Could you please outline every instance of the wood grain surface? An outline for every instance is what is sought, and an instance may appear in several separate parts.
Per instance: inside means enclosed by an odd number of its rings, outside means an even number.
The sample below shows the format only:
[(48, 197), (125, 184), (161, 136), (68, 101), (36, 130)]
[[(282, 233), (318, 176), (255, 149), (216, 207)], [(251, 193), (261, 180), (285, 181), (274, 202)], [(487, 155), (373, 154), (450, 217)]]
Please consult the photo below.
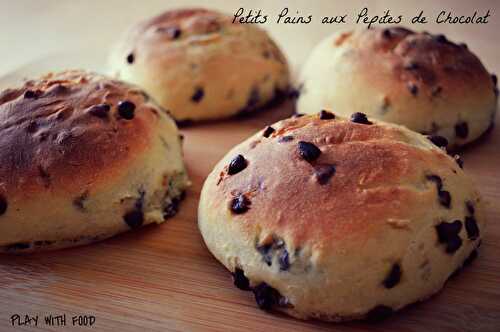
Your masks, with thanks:
[[(252, 294), (233, 287), (230, 275), (208, 252), (198, 231), (196, 214), (199, 195), (203, 181), (217, 161), (232, 147), (265, 126), (292, 114), (293, 102), (286, 102), (278, 107), (260, 112), (253, 116), (183, 128), (185, 158), (192, 185), (178, 215), (162, 225), (150, 226), (92, 245), (71, 249), (27, 256), (0, 256), (0, 331), (55, 331), (68, 330), (93, 331), (381, 331), (500, 331), (500, 130), (498, 126), (479, 142), (462, 151), (466, 172), (472, 176), (489, 204), (487, 208), (488, 226), (477, 260), (448, 282), (442, 292), (425, 302), (410, 306), (382, 323), (374, 324), (359, 322), (332, 324), (312, 321), (304, 322), (279, 314), (269, 314), (257, 309)], [(8, 54), (11, 65), (0, 69), (9, 74), (0, 79), (0, 89), (10, 85), (24, 77), (59, 68), (73, 66), (94, 69), (103, 69), (100, 50), (82, 54), (56, 54), (39, 60), (29, 66), (14, 70), (17, 54)], [(454, 37), (473, 45), (491, 70), (500, 70), (500, 61), (497, 57), (499, 18), (490, 27), (448, 30)], [(11, 327), (10, 317), (14, 314), (38, 316), (66, 314), (67, 327), (50, 327), (39, 321), (38, 327)], [(321, 27), (311, 39), (293, 29), (280, 27), (272, 31), (284, 45), (290, 43), (294, 30), (298, 39), (310, 44), (331, 32)], [(93, 315), (97, 318), (93, 327), (72, 327), (72, 315)], [(375, 8), (393, 7), (408, 11), (420, 6), (417, 2), (399, 6), (394, 2), (373, 1)], [(441, 5), (423, 1), (421, 7), (429, 8), (453, 7), (448, 0)], [(12, 17), (8, 17), (9, 27), (14, 23), (18, 6), (13, 4)], [(299, 64), (309, 48), (291, 59)], [(474, 8), (464, 2), (456, 2), (455, 8)], [(327, 5), (323, 0), (314, 11), (321, 12)], [(485, 1), (476, 5), (483, 9), (494, 3)], [(52, 18), (62, 14), (62, 8), (48, 14)], [(150, 7), (138, 11), (146, 14), (159, 9)], [(26, 15), (34, 16), (37, 8), (27, 8)], [(288, 46), (288, 53), (300, 47), (300, 43)], [(252, 1), (253, 7), (265, 6), (263, 1)], [(270, 5), (274, 10), (284, 5), (273, 1)], [(294, 3), (300, 10), (307, 10), (308, 5)], [(126, 17), (131, 17), (132, 8), (125, 8)], [(348, 8), (349, 4), (337, 2), (339, 8)], [(75, 1), (76, 8), (84, 7), (80, 1)], [(59, 39), (63, 44), (70, 36)], [(39, 20), (49, 20), (43, 14)], [(5, 43), (0, 50), (5, 55)], [(111, 22), (120, 20), (114, 15)], [(220, 8), (223, 2), (216, 2)]]

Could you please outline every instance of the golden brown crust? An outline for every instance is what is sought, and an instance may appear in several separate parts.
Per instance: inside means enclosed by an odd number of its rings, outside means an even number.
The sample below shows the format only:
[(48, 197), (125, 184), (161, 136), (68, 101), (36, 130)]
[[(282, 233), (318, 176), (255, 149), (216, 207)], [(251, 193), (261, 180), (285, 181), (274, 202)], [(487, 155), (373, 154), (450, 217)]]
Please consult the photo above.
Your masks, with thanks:
[[(158, 42), (169, 42), (181, 38), (185, 38), (192, 35), (200, 35), (210, 33), (217, 32), (223, 27), (232, 23), (229, 16), (222, 15), (216, 12), (200, 8), (189, 8), (187, 9), (178, 9), (165, 12), (138, 25), (135, 31), (138, 38), (145, 41), (148, 37), (153, 38)], [(179, 30), (179, 36), (175, 37), (175, 29)], [(152, 31), (157, 32), (152, 34)], [(153, 40), (148, 41), (153, 43)]]
[[(426, 187), (426, 170), (431, 170), (436, 163), (444, 163), (448, 165), (440, 175), (446, 177), (460, 167), (436, 147), (425, 151), (409, 142), (399, 129), (373, 125), (358, 124), (348, 121), (324, 121), (315, 116), (303, 117), (283, 121), (272, 135), (240, 148), (238, 153), (244, 156), (249, 166), (236, 176), (227, 176), (227, 165), (220, 172), (221, 180), (216, 188), (212, 188), (221, 199), (214, 202), (213, 209), (225, 209), (233, 197), (241, 193), (251, 201), (251, 208), (243, 215), (234, 215), (235, 222), (246, 228), (248, 233), (255, 233), (257, 228), (264, 229), (271, 234), (286, 234), (299, 247), (309, 245), (332, 248), (345, 243), (345, 237), (352, 237), (355, 242), (368, 240), (373, 234), (387, 227), (387, 220), (399, 220), (412, 219), (414, 209), (423, 204), (432, 204), (435, 200), (435, 193), (431, 190), (423, 195), (418, 188)], [(317, 160), (309, 162), (300, 157), (297, 146), (298, 141), (312, 142), (323, 151)], [(317, 173), (329, 165), (335, 165), (335, 173), (331, 181), (324, 185), (318, 184)], [(290, 141), (280, 142), (285, 135), (293, 137)], [(405, 205), (405, 209), (397, 208)]]
[[(110, 80), (97, 75), (76, 71), (71, 71), (58, 74), (49, 74), (36, 81), (28, 81), (21, 88), (6, 90), (0, 96), (0, 176), (2, 180), (1, 193), (8, 192), (9, 200), (17, 196), (28, 197), (33, 193), (48, 190), (70, 190), (87, 186), (91, 187), (122, 172), (126, 163), (131, 160), (148, 146), (150, 137), (150, 127), (157, 111), (144, 104), (145, 98), (142, 92), (118, 81)], [(118, 113), (116, 104), (125, 100), (133, 102), (136, 107), (134, 121), (123, 119)], [(92, 115), (92, 107), (105, 103), (111, 107), (108, 114), (103, 117)]]
[[(173, 54), (163, 52), (164, 48), (157, 48), (158, 42), (162, 45), (166, 45), (184, 40), (191, 40), (195, 45), (197, 40), (192, 37), (207, 38), (198, 40), (203, 44), (218, 43), (224, 38), (233, 35), (240, 35), (249, 29), (256, 30), (236, 22), (232, 23), (232, 17), (218, 12), (201, 8), (188, 8), (168, 11), (150, 19), (144, 21), (131, 30), (128, 41), (131, 51), (137, 49), (139, 56), (144, 52), (145, 56), (151, 56), (144, 61), (166, 61), (178, 53), (190, 54), (178, 49), (171, 49)], [(286, 63), (286, 59), (273, 42), (269, 42), (261, 45), (254, 45), (259, 48), (264, 47), (269, 48), (263, 50), (269, 52), (268, 56), (275, 58), (278, 62)], [(234, 49), (231, 51), (245, 51), (242, 49)]]
[(288, 89), (289, 81), (289, 73), (285, 57), (264, 30), (252, 25), (232, 23), (232, 16), (210, 10), (195, 8), (169, 11), (144, 21), (131, 28), (117, 44), (110, 55), (110, 64), (113, 74), (122, 79), (140, 85), (162, 106), (170, 111), (173, 117), (180, 121), (214, 119), (227, 117), (242, 112), (252, 111), (265, 105)]
[[(356, 50), (357, 55), (355, 61), (359, 66), (356, 72), (374, 78), (373, 84), (387, 84), (390, 99), (394, 99), (399, 94), (408, 92), (408, 85), (414, 84), (420, 93), (429, 98), (444, 92), (448, 98), (461, 98), (466, 94), (477, 94), (481, 97), (493, 94), (494, 86), (489, 74), (480, 61), (464, 44), (458, 45), (450, 41), (444, 35), (434, 35), (427, 33), (419, 33), (403, 28), (395, 28), (391, 29), (367, 29), (351, 40), (351, 47)], [(374, 56), (378, 65), (374, 66)]]
[(497, 90), (494, 80), (478, 58), (463, 44), (456, 44), (450, 41), (443, 35), (433, 35), (425, 32), (419, 33), (402, 28), (375, 28), (342, 33), (327, 38), (315, 48), (305, 66), (302, 75), (304, 90), (298, 102), (298, 111), (302, 113), (317, 113), (323, 108), (334, 110), (336, 113), (347, 116), (354, 112), (362, 112), (377, 119), (402, 125), (421, 133), (441, 135), (447, 138), (451, 148), (467, 144), (481, 136), (492, 123), (497, 106)]
[(257, 133), (230, 151), (216, 166), (205, 182), (201, 193), (198, 214), (198, 224), (207, 247), (218, 260), (234, 273), (236, 286), (254, 292), (258, 305), (265, 309), (275, 308), (302, 319), (313, 318), (336, 321), (384, 316), (407, 305), (427, 298), (441, 289), (451, 274), (465, 263), (479, 244), (485, 225), (485, 214), (480, 196), (457, 162), (424, 136), (402, 127), (378, 121), (356, 114), (349, 120), (323, 112), (318, 114), (283, 120)]
[(0, 94), (0, 252), (21, 253), (55, 249), (95, 242), (125, 231), (153, 223), (161, 223), (176, 214), (184, 190), (189, 184), (182, 159), (180, 137), (174, 121), (145, 94), (134, 86), (96, 74), (79, 71), (69, 71), (56, 74), (49, 74), (37, 80), (28, 81), (21, 87), (8, 90)]

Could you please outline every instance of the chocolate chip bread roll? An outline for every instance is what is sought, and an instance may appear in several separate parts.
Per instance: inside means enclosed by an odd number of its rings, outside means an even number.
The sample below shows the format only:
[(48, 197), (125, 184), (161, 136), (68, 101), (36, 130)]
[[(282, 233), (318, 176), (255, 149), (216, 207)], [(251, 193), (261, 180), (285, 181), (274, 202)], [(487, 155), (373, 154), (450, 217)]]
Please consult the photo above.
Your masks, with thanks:
[(233, 274), (236, 287), (253, 292), (258, 306), (263, 309), (276, 309), (302, 319), (314, 318), (330, 321), (340, 321), (363, 318), (378, 319), (411, 303), (425, 299), (440, 290), (451, 275), (475, 255), (485, 223), (482, 199), (468, 177), (456, 161), (424, 136), (400, 126), (376, 121), (356, 112), (349, 120), (324, 111), (319, 114), (284, 120), (262, 130), (230, 151), (215, 167), (203, 186), (198, 213), (199, 228), (209, 250)]
[(232, 23), (233, 17), (215, 11), (203, 9), (180, 9), (168, 11), (158, 16), (146, 20), (133, 27), (118, 43), (110, 56), (110, 65), (113, 74), (120, 78), (142, 86), (161, 106), (170, 111), (175, 119), (182, 122), (224, 118), (243, 112), (251, 112), (283, 97), (289, 85), (289, 73), (286, 59), (265, 31), (251, 24)]
[(94, 242), (151, 223), (161, 223), (176, 212), (184, 191), (189, 182), (183, 165), (179, 135), (175, 122), (140, 90), (130, 85), (94, 74), (77, 71), (69, 71), (56, 74), (49, 74), (37, 80), (28, 81), (21, 87), (5, 90), (0, 95), (0, 252), (25, 252), (74, 246)]
[(452, 149), (474, 141), (492, 126), (497, 108), (497, 78), (488, 72), (477, 57), (463, 44), (455, 44), (442, 35), (432, 35), (428, 33), (418, 33), (402, 28), (377, 28), (335, 34), (322, 41), (312, 52), (303, 69), (300, 79), (303, 85), (298, 104), (298, 113), (316, 113), (325, 108), (346, 116), (355, 111), (364, 113), (371, 117), (405, 126), (420, 133), (443, 136), (448, 140)]

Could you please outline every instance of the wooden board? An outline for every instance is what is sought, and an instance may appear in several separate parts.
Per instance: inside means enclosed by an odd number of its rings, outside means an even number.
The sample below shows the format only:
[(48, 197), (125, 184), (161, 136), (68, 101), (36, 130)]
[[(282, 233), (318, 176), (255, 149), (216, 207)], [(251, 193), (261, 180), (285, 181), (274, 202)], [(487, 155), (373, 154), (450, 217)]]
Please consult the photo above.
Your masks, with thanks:
[[(28, 256), (0, 256), (0, 331), (62, 330), (61, 328), (45, 326), (44, 315), (66, 314), (66, 330), (79, 329), (72, 326), (72, 315), (93, 315), (96, 319), (93, 327), (80, 330), (105, 331), (228, 331), (264, 330), (287, 331), (293, 330), (372, 331), (500, 331), (500, 168), (500, 129), (496, 128), (479, 143), (463, 151), (465, 169), (476, 181), (485, 197), (490, 203), (488, 210), (489, 225), (477, 260), (459, 275), (448, 282), (443, 291), (426, 302), (411, 306), (384, 322), (375, 325), (362, 322), (339, 324), (300, 321), (280, 314), (269, 314), (257, 309), (252, 294), (233, 287), (229, 273), (209, 254), (198, 231), (196, 215), (199, 195), (203, 181), (217, 161), (233, 146), (265, 126), (291, 114), (293, 110), (292, 102), (287, 102), (279, 107), (255, 114), (255, 116), (199, 125), (183, 129), (185, 158), (192, 185), (178, 215), (162, 225), (150, 226), (89, 246)], [(55, 58), (49, 58), (0, 79), (0, 88), (45, 69)], [(38, 328), (12, 326), (10, 318), (13, 314), (39, 316)]]

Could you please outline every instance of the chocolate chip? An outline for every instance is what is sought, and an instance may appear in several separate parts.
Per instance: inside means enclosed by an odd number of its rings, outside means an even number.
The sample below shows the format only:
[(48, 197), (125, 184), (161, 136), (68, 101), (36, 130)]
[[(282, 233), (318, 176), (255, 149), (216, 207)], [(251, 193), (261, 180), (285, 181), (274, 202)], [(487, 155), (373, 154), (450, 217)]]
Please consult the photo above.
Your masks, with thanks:
[(437, 188), (437, 190), (438, 192), (442, 190), (443, 185), (442, 184), (442, 180), (439, 176), (435, 175), (428, 175), (427, 174), (426, 179), (435, 183)]
[(285, 271), (287, 271), (288, 270), (290, 266), (289, 259), (289, 254), (287, 250), (285, 249), (279, 254), (278, 258), (279, 266), (280, 266), (280, 270)]
[(458, 165), (459, 167), (463, 169), (463, 166), (464, 164), (462, 159), (457, 153), (453, 158)]
[(272, 254), (271, 250), (273, 245), (273, 243), (270, 243), (259, 246), (257, 246), (256, 249), (261, 255), (264, 262), (269, 266), (273, 265), (272, 264)]
[(229, 174), (227, 175), (233, 175), (238, 173), (246, 168), (248, 163), (246, 159), (240, 154), (237, 155), (237, 156), (233, 158), (229, 164), (227, 173)]
[(134, 61), (134, 55), (135, 54), (131, 53), (127, 56), (126, 61), (127, 59), (127, 63), (132, 64)]
[(191, 100), (196, 103), (200, 102), (203, 98), (204, 96), (204, 92), (203, 88), (199, 87), (197, 87), (194, 92), (192, 96), (191, 95)]
[(384, 286), (389, 289), (392, 288), (398, 284), (400, 280), (401, 276), (401, 268), (399, 264), (395, 263), (392, 267), (389, 273), (384, 280), (383, 283)]
[(440, 204), (447, 208), (450, 208), (451, 202), (451, 196), (449, 192), (447, 191), (438, 191), (438, 196)]
[(136, 200), (135, 205), (133, 210), (131, 210), (124, 215), (123, 218), (125, 222), (130, 228), (134, 229), (139, 227), (142, 226), (144, 219), (143, 208), (145, 192), (139, 188), (138, 192), (140, 197)]
[(462, 138), (466, 138), (468, 135), (468, 124), (465, 122), (460, 122), (455, 125), (455, 132), (457, 137)]
[(299, 118), (304, 116), (304, 114), (302, 113), (294, 113), (292, 116), (292, 118)]
[(142, 211), (138, 210), (134, 210), (127, 212), (123, 217), (123, 218), (125, 222), (130, 228), (134, 229), (139, 227), (142, 226), (144, 220), (144, 216)]
[(454, 253), (455, 252), (459, 249), (462, 244), (462, 240), (458, 235), (453, 237), (447, 242), (446, 248), (446, 252), (450, 254)]
[(367, 124), (368, 125), (373, 124), (367, 118), (365, 114), (360, 112), (357, 112), (352, 114), (350, 120), (355, 123), (363, 124)]
[(58, 84), (51, 88), (50, 93), (52, 95), (63, 94), (68, 92), (69, 90), (69, 88), (68, 87), (61, 84)]
[(268, 266), (272, 266), (273, 258), (274, 254), (277, 253), (277, 259), (281, 270), (288, 270), (290, 264), (289, 261), (289, 253), (285, 248), (285, 244), (284, 240), (274, 235), (272, 237), (272, 241), (268, 241), (261, 245), (256, 244), (256, 249), (262, 257), (262, 259)]
[(182, 120), (175, 120), (176, 124), (180, 127), (189, 126), (194, 124), (194, 121), (190, 119), (186, 119)]
[(458, 235), (462, 227), (462, 223), (460, 220), (456, 220), (451, 223), (442, 222), (436, 226), (436, 229), (438, 237), (438, 241), (446, 245), (446, 252), (450, 254), (455, 252), (461, 246), (462, 242), (461, 238)]
[(426, 137), (435, 145), (441, 148), (446, 148), (448, 144), (448, 140), (445, 137), (437, 135), (430, 135)]
[(239, 194), (239, 195), (235, 197), (231, 200), (230, 207), (231, 211), (236, 214), (242, 214), (248, 211), (251, 204), (250, 200), (243, 195), (244, 194)]
[(467, 216), (465, 219), (465, 227), (468, 237), (470, 240), (474, 240), (478, 238), (479, 236), (479, 229), (475, 218), (471, 216)]
[(167, 30), (168, 34), (171, 39), (176, 39), (180, 37), (181, 35), (181, 30), (177, 27), (172, 27)]
[(412, 62), (409, 63), (403, 66), (405, 67), (402, 67), (406, 70), (417, 70), (419, 67), (418, 63), (412, 61)]
[(498, 80), (497, 76), (494, 74), (492, 74), (491, 77), (492, 81), (495, 87), (496, 85), (497, 87)]
[[(277, 83), (274, 87), (273, 92), (273, 99), (266, 104), (266, 106), (270, 106), (269, 107), (278, 105), (279, 103), (283, 101), (287, 98), (291, 98), (290, 95), (290, 89), (292, 89), (288, 86), (282, 88)], [(270, 75), (266, 75), (266, 77), (268, 76)]]
[(26, 90), (24, 94), (24, 98), (28, 99), (32, 99), (36, 97), (35, 92), (31, 90)]
[(26, 90), (24, 94), (24, 98), (29, 99), (34, 99), (38, 98), (41, 94), (42, 92), (40, 91)]
[(253, 292), (255, 297), (256, 302), (259, 308), (263, 310), (270, 310), (274, 305), (278, 304), (281, 296), (279, 292), (267, 284), (263, 282), (253, 288)]
[(120, 101), (118, 104), (118, 112), (121, 117), (127, 120), (130, 120), (134, 118), (135, 112), (135, 108), (136, 108), (135, 104), (129, 101), (125, 100), (126, 101)]
[(264, 137), (268, 138), (271, 134), (275, 132), (275, 129), (270, 126), (269, 126), (264, 130), (263, 135)]
[(409, 83), (407, 86), (408, 90), (413, 96), (417, 96), (418, 94), (418, 86), (413, 83)]
[(335, 165), (317, 165), (315, 168), (315, 175), (317, 180), (320, 185), (324, 185), (327, 184), (331, 177), (336, 174), (336, 169)]
[(382, 31), (382, 36), (387, 39), (391, 38), (392, 34), (391, 36), (391, 32), (390, 29), (385, 29), (383, 30)]
[(440, 35), (436, 35), (435, 38), (436, 41), (442, 43), (448, 43), (448, 41), (446, 37), (442, 34), (438, 34)]
[(91, 107), (88, 111), (88, 113), (94, 116), (101, 118), (105, 118), (107, 117), (110, 110), (110, 105), (106, 104), (99, 104)]
[(246, 277), (243, 270), (239, 268), (236, 268), (234, 273), (232, 273), (234, 285), (238, 288), (246, 291), (251, 289), (249, 280)]
[(466, 208), (468, 212), (470, 215), (474, 215), (475, 213), (475, 209), (472, 201), (466, 201)]
[(460, 43), (459, 46), (465, 49), (469, 49), (468, 48), (467, 44), (463, 43)]
[(164, 220), (165, 220), (172, 217), (177, 214), (181, 200), (183, 200), (185, 196), (185, 192), (181, 192), (183, 193), (178, 197), (176, 197), (172, 198), (170, 204), (169, 204), (163, 208), (163, 216)]
[(366, 318), (369, 321), (374, 322), (378, 322), (386, 319), (391, 316), (393, 312), (392, 308), (389, 307), (384, 305), (377, 305), (377, 306), (368, 312)]
[(278, 105), (279, 103), (283, 101), (287, 98), (293, 98), (291, 97), (290, 96), (291, 92), (290, 91), (290, 87), (288, 86), (281, 88), (279, 86), (275, 86), (274, 89), (273, 95), (273, 99), (266, 104), (266, 107), (270, 107)]
[(6, 198), (2, 195), (0, 195), (0, 216), (4, 214), (5, 214), (6, 210), (7, 212), (8, 204)]
[(321, 110), (319, 114), (319, 118), (322, 120), (324, 120), (335, 119), (335, 115), (332, 113), (325, 110)]
[(460, 220), (456, 220), (450, 223), (446, 222), (442, 222), (436, 226), (436, 229), (438, 234), (438, 238), (439, 242), (444, 243), (454, 236), (458, 235), (462, 227), (462, 224)]
[(321, 152), (321, 150), (313, 144), (309, 142), (302, 141), (298, 141), (298, 151), (300, 156), (305, 160), (309, 162), (311, 162), (315, 160), (320, 156)]
[(294, 138), (293, 136), (289, 135), (285, 136), (279, 137), (278, 142), (282, 143), (283, 142), (288, 142), (293, 140)]

